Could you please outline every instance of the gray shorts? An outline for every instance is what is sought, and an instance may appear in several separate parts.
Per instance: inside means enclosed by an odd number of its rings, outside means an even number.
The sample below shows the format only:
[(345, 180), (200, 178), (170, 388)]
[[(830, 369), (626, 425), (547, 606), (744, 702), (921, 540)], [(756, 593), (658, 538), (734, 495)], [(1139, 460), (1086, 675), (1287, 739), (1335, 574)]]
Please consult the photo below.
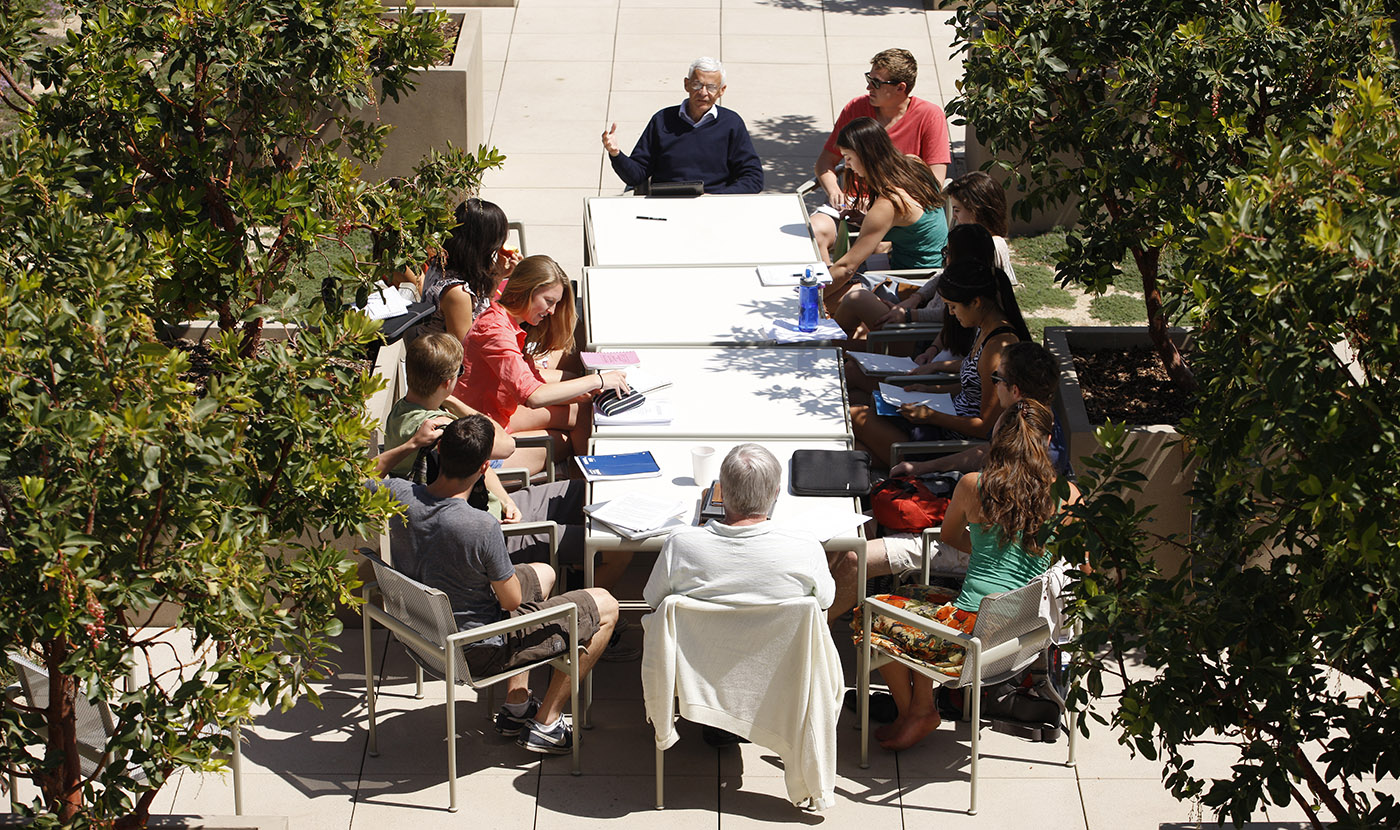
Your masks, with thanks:
[[(559, 562), (563, 565), (582, 565), (584, 544), (583, 508), (586, 501), (586, 482), (578, 479), (529, 486), (510, 494), (520, 511), (524, 522), (553, 521), (559, 525)], [(548, 536), (543, 534), (506, 537), (506, 546), (512, 562), (548, 562)]]
[[(465, 649), (465, 658), (474, 678), (486, 677), (521, 666), (546, 660), (567, 653), (569, 641), (567, 623), (561, 619), (504, 634), (504, 643), (497, 645), (476, 645)], [(572, 602), (577, 605), (578, 639), (581, 647), (587, 644), (600, 630), (600, 615), (592, 595), (585, 591), (574, 591), (555, 597), (545, 598), (539, 582), (532, 568), (516, 568), (516, 576), (520, 581), (523, 603), (507, 615), (511, 618)]]

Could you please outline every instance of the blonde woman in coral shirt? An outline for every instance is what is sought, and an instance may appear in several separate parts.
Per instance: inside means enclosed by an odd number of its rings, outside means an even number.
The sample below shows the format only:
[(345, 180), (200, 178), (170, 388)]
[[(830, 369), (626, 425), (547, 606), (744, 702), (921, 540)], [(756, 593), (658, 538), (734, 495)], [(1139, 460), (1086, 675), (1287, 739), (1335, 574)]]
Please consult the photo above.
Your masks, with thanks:
[[(502, 424), (515, 437), (550, 433), (560, 454), (585, 452), (591, 424), (588, 405), (592, 397), (605, 388), (628, 392), (625, 373), (618, 371), (572, 376), (558, 370), (537, 368), (533, 355), (574, 351), (575, 308), (573, 290), (565, 272), (550, 257), (540, 255), (523, 258), (504, 285), (500, 297), (475, 318), (464, 344), (463, 372), (454, 390), (456, 399)], [(544, 468), (545, 454), (542, 448), (521, 447), (504, 462), (506, 466), (523, 466), (536, 473)]]

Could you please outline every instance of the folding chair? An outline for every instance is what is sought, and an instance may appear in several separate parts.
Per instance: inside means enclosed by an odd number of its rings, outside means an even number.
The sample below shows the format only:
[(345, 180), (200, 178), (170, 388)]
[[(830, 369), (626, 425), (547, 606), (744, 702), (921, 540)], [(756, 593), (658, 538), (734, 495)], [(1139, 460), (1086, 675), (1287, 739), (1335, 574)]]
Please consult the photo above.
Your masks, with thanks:
[[(84, 776), (91, 776), (112, 761), (106, 745), (116, 732), (117, 723), (107, 700), (92, 701), (81, 689), (74, 699), (75, 726), (81, 771)], [(43, 708), (49, 704), (50, 684), (47, 669), (16, 653), (8, 653), (8, 659), (19, 678), (19, 688), (28, 706)], [(241, 816), (243, 812), (241, 766), (240, 729), (236, 724), (229, 733), (232, 745), (230, 763), (233, 778), (235, 814)], [(126, 774), (139, 783), (147, 777), (139, 767), (131, 766)], [(9, 778), (12, 805), (18, 809), (16, 778), (12, 774)], [(8, 690), (5, 698), (11, 699)]]
[[(869, 596), (862, 604), (862, 641), (859, 654), (859, 699), (862, 736), (861, 768), (869, 768), (869, 673), (887, 662), (897, 662), (943, 686), (964, 689), (964, 712), (970, 712), (971, 758), (969, 815), (976, 815), (977, 769), (979, 757), (980, 710), (982, 685), (1010, 679), (1028, 667), (1050, 644), (1051, 625), (1043, 609), (1047, 604), (1048, 579), (1044, 574), (1018, 590), (986, 596), (980, 605), (972, 634), (966, 634), (920, 615), (906, 611)], [(940, 639), (962, 645), (967, 652), (959, 675), (949, 675), (899, 654), (872, 645), (871, 632), (875, 613), (888, 617)]]
[[(377, 622), (392, 632), (405, 646), (416, 665), (417, 697), (421, 698), (424, 670), (446, 681), (446, 720), (450, 811), (457, 812), (455, 695), (458, 682), (476, 691), (545, 665), (569, 675), (573, 722), (580, 725), (577, 605), (569, 603), (459, 632), (449, 599), (443, 592), (413, 580), (367, 550), (360, 551), (373, 564), (375, 581), (364, 586), (363, 629), (370, 756), (377, 756), (376, 699), (372, 641), (372, 623)], [(462, 651), (465, 646), (502, 634), (557, 620), (566, 621), (569, 633), (568, 653), (481, 678), (474, 677)], [(557, 527), (552, 521), (509, 526), (513, 532), (535, 532), (550, 527), (550, 567), (557, 567)], [(579, 775), (581, 734), (575, 730), (572, 753), (572, 774)], [(371, 603), (371, 591), (377, 588), (383, 607)]]

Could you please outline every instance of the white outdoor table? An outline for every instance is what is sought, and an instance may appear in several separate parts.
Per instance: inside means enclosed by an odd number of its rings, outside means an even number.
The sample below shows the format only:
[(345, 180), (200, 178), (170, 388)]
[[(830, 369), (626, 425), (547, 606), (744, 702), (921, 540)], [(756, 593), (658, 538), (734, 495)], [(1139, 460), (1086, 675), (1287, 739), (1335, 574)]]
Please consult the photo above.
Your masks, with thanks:
[[(643, 347), (746, 346), (785, 347), (832, 345), (830, 341), (811, 341), (799, 344), (776, 341), (769, 336), (775, 319), (796, 320), (799, 304), (797, 286), (763, 286), (753, 266), (665, 266), (585, 267), (583, 296), (585, 323), (591, 350)], [(805, 265), (792, 265), (794, 273), (801, 273)]]
[(723, 194), (687, 198), (623, 197), (587, 197), (584, 210), (585, 264), (601, 266), (642, 265), (748, 265), (820, 261), (804, 205), (796, 194), (771, 193), (738, 195)]
[(765, 437), (848, 439), (850, 431), (840, 350), (831, 348), (792, 347), (788, 348), (636, 348), (645, 374), (671, 381), (673, 386), (661, 393), (670, 397), (673, 419), (670, 424), (595, 426), (595, 437), (674, 437), (697, 436), (758, 440)]
[[(661, 477), (592, 482), (588, 486), (589, 505), (635, 492), (656, 496), (672, 496), (691, 503), (691, 512), (681, 518), (698, 525), (699, 501), (703, 489), (709, 482), (697, 483), (693, 478), (691, 451), (696, 446), (712, 446), (720, 460), (735, 446), (746, 442), (750, 439), (673, 438), (594, 438), (591, 442), (591, 454), (614, 454), (650, 450), (662, 471)], [(791, 453), (799, 449), (846, 450), (851, 446), (847, 440), (793, 439), (756, 440), (777, 458), (783, 471), (778, 500), (773, 510), (772, 521), (785, 524), (801, 517), (833, 510), (860, 512), (859, 498), (797, 496), (789, 491), (789, 479)], [(588, 519), (584, 553), (585, 586), (594, 586), (595, 558), (600, 551), (623, 550), (658, 552), (666, 540), (664, 536), (635, 541), (626, 540)], [(858, 560), (857, 585), (864, 586), (866, 578), (866, 541), (861, 527), (832, 538), (822, 545), (827, 552), (856, 551)], [(592, 686), (591, 672), (584, 683), (584, 720), (587, 725)], [(625, 609), (645, 608), (645, 603), (621, 602)]]

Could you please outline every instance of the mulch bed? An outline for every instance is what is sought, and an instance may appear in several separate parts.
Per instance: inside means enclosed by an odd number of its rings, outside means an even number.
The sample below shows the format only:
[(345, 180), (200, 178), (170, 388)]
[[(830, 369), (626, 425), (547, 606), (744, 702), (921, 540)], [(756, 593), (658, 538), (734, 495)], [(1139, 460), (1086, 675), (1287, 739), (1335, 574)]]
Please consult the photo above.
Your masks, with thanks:
[(1137, 347), (1129, 349), (1111, 349), (1073, 354), (1073, 361), (1090, 423), (1101, 424), (1111, 420), (1139, 425), (1162, 424), (1176, 426), (1191, 409), (1190, 398), (1171, 381), (1155, 349), (1148, 347)]

